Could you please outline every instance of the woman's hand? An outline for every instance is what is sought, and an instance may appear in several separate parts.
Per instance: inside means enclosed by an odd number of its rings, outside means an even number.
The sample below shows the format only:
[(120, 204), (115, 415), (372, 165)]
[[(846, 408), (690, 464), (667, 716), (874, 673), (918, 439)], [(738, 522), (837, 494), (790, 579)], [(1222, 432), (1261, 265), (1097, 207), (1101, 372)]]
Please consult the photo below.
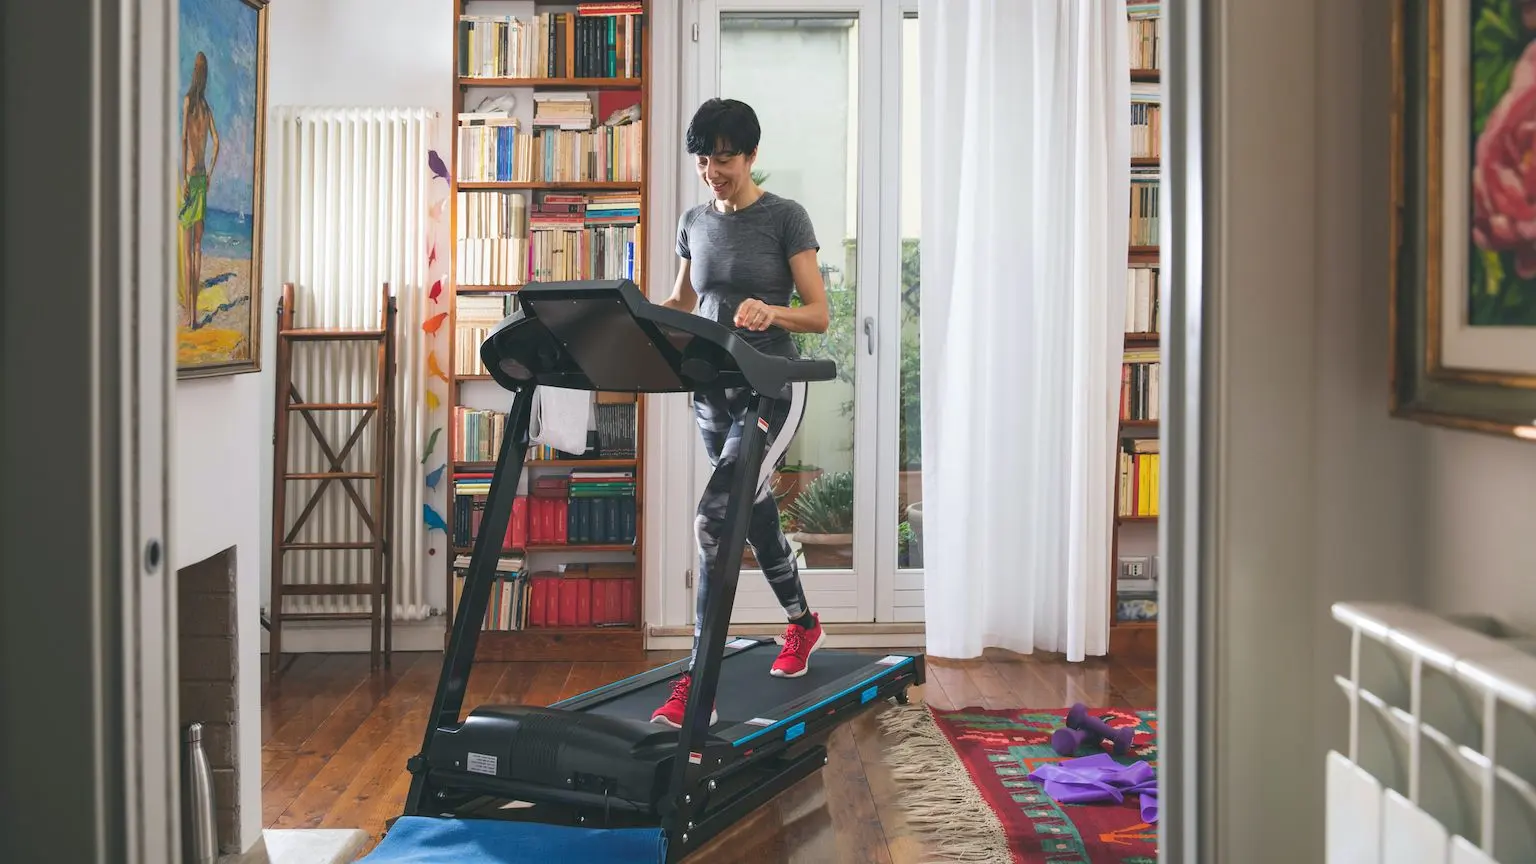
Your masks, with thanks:
[(735, 326), (754, 331), (764, 331), (774, 323), (778, 316), (779, 308), (766, 304), (755, 298), (748, 298), (737, 308), (734, 320)]

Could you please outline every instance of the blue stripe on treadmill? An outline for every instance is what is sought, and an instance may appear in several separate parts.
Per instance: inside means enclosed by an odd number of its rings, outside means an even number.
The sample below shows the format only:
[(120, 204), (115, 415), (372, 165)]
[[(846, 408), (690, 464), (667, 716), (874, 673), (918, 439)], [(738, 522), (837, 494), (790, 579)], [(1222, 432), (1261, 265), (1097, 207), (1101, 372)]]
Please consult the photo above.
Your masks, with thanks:
[(878, 692), (878, 686), (870, 686), (861, 694), (861, 703), (867, 703), (875, 698)]
[[(739, 747), (774, 730), (795, 722), (799, 718), (865, 686), (869, 682), (912, 663), (913, 659), (908, 656), (895, 663), (885, 666), (859, 682), (797, 712), (793, 715), (778, 721), (732, 743), (734, 747)], [(793, 740), (786, 732), (786, 741)], [(803, 734), (803, 722), (800, 729)]]
[(787, 742), (794, 740), (804, 734), (805, 728), (804, 722), (802, 721), (791, 726), (786, 730), (784, 740)]

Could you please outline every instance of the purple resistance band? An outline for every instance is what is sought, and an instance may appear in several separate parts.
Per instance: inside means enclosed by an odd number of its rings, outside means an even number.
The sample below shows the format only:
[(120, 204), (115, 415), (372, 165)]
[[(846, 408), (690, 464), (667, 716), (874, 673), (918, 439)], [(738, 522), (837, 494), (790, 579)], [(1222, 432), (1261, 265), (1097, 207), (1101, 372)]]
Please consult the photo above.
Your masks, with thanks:
[(1044, 793), (1062, 804), (1121, 803), (1126, 795), (1140, 794), (1142, 820), (1150, 824), (1156, 822), (1158, 815), (1156, 778), (1154, 768), (1141, 760), (1127, 765), (1119, 763), (1109, 753), (1097, 753), (1090, 756), (1042, 765), (1028, 775), (1028, 779), (1042, 783)]

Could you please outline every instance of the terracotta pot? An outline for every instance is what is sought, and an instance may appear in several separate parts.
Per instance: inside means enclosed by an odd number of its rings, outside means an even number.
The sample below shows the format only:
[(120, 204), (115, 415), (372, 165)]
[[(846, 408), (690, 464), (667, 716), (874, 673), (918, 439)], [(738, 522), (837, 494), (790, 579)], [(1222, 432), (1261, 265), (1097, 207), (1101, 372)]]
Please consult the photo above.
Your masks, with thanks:
[(810, 484), (824, 473), (822, 469), (813, 468), (794, 471), (775, 473), (772, 482), (773, 493), (777, 499), (780, 512), (785, 512), (792, 503)]
[(843, 569), (851, 566), (853, 534), (817, 534), (797, 532), (791, 535), (792, 539), (801, 544), (807, 566), (817, 568)]

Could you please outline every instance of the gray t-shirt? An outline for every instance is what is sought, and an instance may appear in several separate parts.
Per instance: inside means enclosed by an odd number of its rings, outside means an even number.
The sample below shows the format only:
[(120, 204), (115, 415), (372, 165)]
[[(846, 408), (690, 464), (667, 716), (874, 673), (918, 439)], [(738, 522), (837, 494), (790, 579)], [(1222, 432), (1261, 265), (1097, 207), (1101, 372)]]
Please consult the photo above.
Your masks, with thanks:
[[(690, 260), (691, 283), (699, 299), (697, 313), (733, 330), (736, 307), (750, 297), (771, 305), (788, 307), (795, 290), (788, 259), (806, 249), (820, 249), (808, 212), (796, 202), (764, 190), (757, 201), (737, 211), (723, 214), (709, 202), (687, 210), (678, 221), (676, 252), (680, 257)], [(738, 330), (738, 334), (763, 353), (794, 357), (798, 355), (791, 333), (775, 325), (763, 331)]]

